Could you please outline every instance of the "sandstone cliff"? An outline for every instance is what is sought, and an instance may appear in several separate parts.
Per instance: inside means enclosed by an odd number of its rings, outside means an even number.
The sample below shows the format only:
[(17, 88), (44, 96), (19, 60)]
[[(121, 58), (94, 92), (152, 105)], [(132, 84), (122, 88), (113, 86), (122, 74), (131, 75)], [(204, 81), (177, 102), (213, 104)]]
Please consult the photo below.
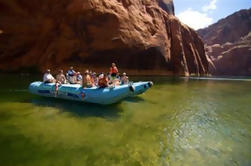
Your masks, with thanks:
[(210, 26), (207, 28), (197, 31), (203, 39), (206, 44), (206, 50), (207, 54), (212, 60), (216, 68), (211, 68), (211, 72), (216, 75), (251, 75), (251, 9), (247, 10), (242, 10), (231, 15), (226, 18), (221, 20), (215, 24)]
[(192, 73), (199, 75), (208, 73), (208, 61), (204, 51), (204, 47), (203, 43), (194, 30), (180, 23), (178, 19), (174, 16), (173, 4), (172, 0), (141, 0), (137, 1), (133, 0), (42, 0), (0, 0), (0, 70), (19, 70), (23, 68), (35, 67), (42, 71), (46, 68), (65, 68), (72, 65), (82, 68), (95, 68), (95, 70), (103, 70), (108, 68), (111, 62), (116, 62), (120, 68), (126, 71), (133, 71), (133, 74), (171, 74), (188, 75)]
[(173, 0), (158, 0), (158, 2), (159, 6), (169, 14), (175, 15), (174, 6)]

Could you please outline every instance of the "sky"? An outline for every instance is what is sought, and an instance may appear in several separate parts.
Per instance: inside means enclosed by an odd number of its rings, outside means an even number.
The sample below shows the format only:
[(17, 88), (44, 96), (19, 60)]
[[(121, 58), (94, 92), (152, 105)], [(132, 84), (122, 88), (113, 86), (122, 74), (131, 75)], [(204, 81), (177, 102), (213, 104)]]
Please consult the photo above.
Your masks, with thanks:
[(217, 22), (218, 20), (223, 18), (241, 9), (247, 9), (251, 8), (251, 0), (174, 0), (175, 10), (175, 14), (180, 20), (182, 22), (188, 25), (196, 30), (202, 28), (204, 28), (212, 24)]

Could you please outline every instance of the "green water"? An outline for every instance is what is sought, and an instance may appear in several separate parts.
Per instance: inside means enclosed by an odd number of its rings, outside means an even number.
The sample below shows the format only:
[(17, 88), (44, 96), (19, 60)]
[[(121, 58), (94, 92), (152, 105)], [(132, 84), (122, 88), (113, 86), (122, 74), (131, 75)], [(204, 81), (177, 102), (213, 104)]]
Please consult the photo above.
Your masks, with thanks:
[(152, 80), (156, 83), (148, 92), (138, 97), (128, 99), (118, 104), (110, 106), (99, 106), (61, 100), (43, 98), (29, 94), (27, 90), (28, 83), (39, 78), (37, 76), (21, 75), (0, 75), (0, 166), (7, 166), (125, 166), (251, 166), (251, 81), (238, 81), (190, 80), (166, 78), (134, 78), (134, 80), (145, 79)]

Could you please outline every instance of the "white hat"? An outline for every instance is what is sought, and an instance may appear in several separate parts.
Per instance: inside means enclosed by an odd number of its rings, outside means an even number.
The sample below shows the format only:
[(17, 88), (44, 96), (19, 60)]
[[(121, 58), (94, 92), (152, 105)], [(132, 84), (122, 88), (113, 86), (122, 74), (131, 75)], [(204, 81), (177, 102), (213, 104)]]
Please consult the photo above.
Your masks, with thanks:
[(104, 78), (104, 74), (100, 74), (99, 77), (100, 79)]

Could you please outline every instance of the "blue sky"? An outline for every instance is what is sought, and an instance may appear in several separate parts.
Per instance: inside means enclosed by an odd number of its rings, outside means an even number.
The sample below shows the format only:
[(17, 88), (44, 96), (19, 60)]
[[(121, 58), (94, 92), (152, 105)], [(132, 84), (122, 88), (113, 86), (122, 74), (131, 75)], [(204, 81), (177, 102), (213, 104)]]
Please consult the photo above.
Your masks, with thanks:
[(211, 24), (216, 22), (220, 19), (225, 17), (241, 9), (246, 9), (251, 8), (251, 0), (174, 0), (175, 9), (175, 13), (178, 18), (184, 23), (197, 30), (197, 29), (206, 27)]

